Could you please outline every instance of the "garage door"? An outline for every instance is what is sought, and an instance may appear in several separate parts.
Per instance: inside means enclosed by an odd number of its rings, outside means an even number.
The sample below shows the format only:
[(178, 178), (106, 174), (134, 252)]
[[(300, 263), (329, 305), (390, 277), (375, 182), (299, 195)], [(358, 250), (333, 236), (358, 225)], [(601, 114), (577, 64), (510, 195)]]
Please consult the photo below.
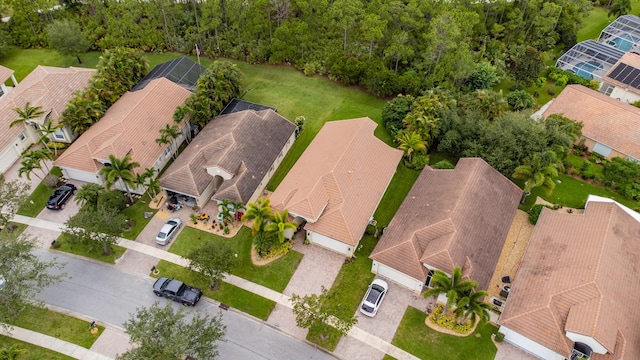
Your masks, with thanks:
[(422, 290), (423, 281), (415, 279), (387, 266), (376, 261), (374, 261), (372, 267), (373, 272), (405, 287), (413, 291), (418, 292)]

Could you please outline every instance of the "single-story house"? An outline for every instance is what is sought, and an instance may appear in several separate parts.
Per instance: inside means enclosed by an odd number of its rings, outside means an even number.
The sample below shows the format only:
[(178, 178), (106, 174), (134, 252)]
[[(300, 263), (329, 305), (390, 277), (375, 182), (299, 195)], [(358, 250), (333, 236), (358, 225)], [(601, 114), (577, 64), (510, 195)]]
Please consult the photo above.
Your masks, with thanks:
[(636, 161), (640, 161), (640, 109), (621, 101), (615, 99), (581, 85), (568, 85), (543, 111), (542, 116), (547, 117), (553, 114), (559, 114), (575, 121), (583, 123), (582, 135), (589, 150), (608, 158), (619, 157)]
[(296, 126), (285, 118), (270, 109), (259, 111), (247, 110), (215, 117), (203, 128), (159, 179), (159, 184), (169, 197), (176, 195), (183, 196), (188, 199), (187, 203), (192, 203), (202, 208), (210, 199), (218, 201), (227, 200), (243, 203), (254, 202), (259, 196), (295, 140)]
[[(163, 168), (177, 149), (176, 144), (180, 144), (184, 139), (189, 127), (186, 123), (182, 123), (182, 134), (174, 140), (174, 144), (160, 145), (155, 141), (160, 137), (160, 129), (174, 124), (173, 115), (177, 106), (182, 105), (191, 93), (183, 87), (165, 78), (161, 77), (151, 81), (140, 90), (127, 92), (107, 110), (103, 117), (85, 132), (53, 163), (60, 167), (65, 177), (80, 181), (104, 184), (104, 179), (99, 174), (100, 168), (108, 162), (111, 154), (120, 159), (128, 155), (141, 166), (133, 170), (138, 173), (144, 172), (146, 168), (153, 168), (159, 171)], [(130, 189), (140, 194), (145, 189)], [(120, 184), (116, 182), (115, 187), (120, 188)]]
[[(0, 66), (0, 100), (5, 95), (9, 93), (14, 87), (18, 85), (18, 83), (14, 75), (14, 71), (1, 65)], [(8, 85), (7, 82), (10, 78), (12, 81), (12, 85)]]
[(516, 276), (499, 321), (500, 327), (499, 331), (505, 334), (505, 340), (543, 359), (556, 360), (585, 358), (593, 360), (624, 359), (640, 359), (640, 308), (638, 304), (638, 292), (640, 288), (640, 215), (611, 199), (589, 196), (584, 213), (543, 210), (534, 229), (529, 245)]
[(368, 117), (348, 120), (334, 121), (326, 123), (270, 197), (274, 210), (280, 211), (287, 209), (296, 221), (304, 220), (307, 239), (312, 243), (325, 247), (347, 256), (352, 256), (393, 176), (403, 153), (399, 150), (390, 147), (373, 135), (377, 124)]
[(460, 267), (464, 278), (477, 281), (480, 289), (486, 289), (492, 277), (522, 196), (522, 190), (480, 158), (461, 158), (454, 169), (436, 169), (425, 167), (369, 257), (373, 260), (372, 272), (389, 279), (418, 293), (425, 287), (429, 287), (435, 269), (450, 275), (455, 267)]
[(600, 87), (600, 91), (611, 98), (631, 104), (640, 100), (640, 55), (632, 52), (627, 52), (604, 76)]
[[(88, 85), (89, 81), (95, 70), (79, 68), (62, 68), (43, 66), (38, 66), (8, 93), (0, 101), (0, 161), (0, 173), (3, 173), (21, 157), (21, 153), (38, 140), (43, 135), (39, 130), (46, 120), (50, 120), (54, 124), (58, 124), (59, 119), (67, 104), (77, 91), (85, 89)], [(41, 118), (31, 119), (30, 124), (22, 124), (10, 127), (11, 123), (18, 118), (15, 108), (23, 108), (28, 101), (32, 107), (40, 106), (45, 113)], [(75, 138), (73, 133), (66, 126), (53, 133), (53, 140), (61, 142), (71, 142)]]

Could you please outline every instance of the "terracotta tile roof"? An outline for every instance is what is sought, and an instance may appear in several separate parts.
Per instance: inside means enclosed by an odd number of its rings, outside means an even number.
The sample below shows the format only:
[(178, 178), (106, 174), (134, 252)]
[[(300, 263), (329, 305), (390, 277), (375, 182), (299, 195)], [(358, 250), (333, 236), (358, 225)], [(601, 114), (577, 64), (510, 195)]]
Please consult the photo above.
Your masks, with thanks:
[(291, 215), (307, 218), (306, 229), (351, 245), (357, 244), (388, 185), (402, 156), (402, 151), (390, 147), (373, 135), (377, 124), (367, 117), (326, 123), (271, 196), (271, 203), (277, 211), (288, 209)]
[(640, 69), (640, 55), (632, 52), (626, 52), (618, 62), (606, 73), (602, 80), (618, 87), (626, 88), (627, 91), (633, 92), (640, 95), (640, 89), (634, 87), (617, 80), (613, 79), (610, 75), (619, 65), (624, 64), (631, 66), (637, 69)]
[(230, 180), (225, 180), (213, 196), (216, 199), (224, 199), (242, 202), (248, 201), (283, 149), (291, 136), (295, 131), (295, 125), (272, 110), (256, 111), (248, 110), (216, 117), (210, 121), (165, 172), (159, 182), (163, 188), (192, 196), (199, 197), (214, 178), (207, 172), (207, 168), (216, 166), (234, 175)]
[(565, 336), (565, 332), (572, 332), (593, 338), (610, 352), (612, 357), (595, 354), (591, 359), (640, 359), (640, 309), (637, 305), (640, 278), (640, 222), (629, 213), (634, 213), (616, 203), (589, 200), (583, 214), (571, 214), (544, 209), (533, 232), (530, 243), (514, 282), (499, 323), (516, 332), (564, 356), (569, 356), (573, 347), (573, 342)]
[(554, 114), (560, 114), (575, 121), (583, 122), (584, 125), (582, 131), (584, 137), (597, 141), (611, 148), (640, 160), (640, 109), (580, 85), (568, 85), (551, 104), (543, 114), (544, 118)]
[(373, 251), (370, 258), (416, 279), (425, 280), (429, 270), (422, 263), (451, 274), (454, 267), (461, 267), (470, 279), (477, 281), (480, 289), (486, 289), (492, 276), (522, 195), (522, 190), (480, 158), (462, 158), (453, 170), (440, 170), (427, 167), (421, 173)]
[(84, 89), (88, 84), (95, 70), (79, 68), (60, 68), (44, 66), (39, 66), (28, 75), (8, 94), (0, 100), (0, 145), (0, 149), (7, 148), (23, 129), (20, 125), (9, 128), (9, 124), (17, 118), (15, 107), (23, 108), (26, 102), (30, 102), (31, 106), (41, 106), (43, 110), (47, 111), (51, 110), (49, 117), (56, 124), (61, 114), (76, 91)]
[(167, 146), (159, 146), (154, 140), (160, 137), (159, 130), (167, 124), (173, 125), (173, 114), (176, 107), (184, 103), (190, 92), (182, 87), (164, 78), (153, 81), (143, 89), (136, 92), (127, 92), (115, 103), (109, 108), (102, 118), (85, 132), (54, 162), (57, 166), (76, 169), (93, 173), (98, 171), (102, 164), (98, 160), (108, 160), (110, 154), (122, 159), (127, 154), (131, 156), (132, 160), (140, 163), (140, 167), (134, 170), (140, 172), (154, 165), (156, 161), (165, 150)]
[(14, 71), (8, 68), (1, 65), (0, 66), (0, 84), (4, 83), (13, 75)]

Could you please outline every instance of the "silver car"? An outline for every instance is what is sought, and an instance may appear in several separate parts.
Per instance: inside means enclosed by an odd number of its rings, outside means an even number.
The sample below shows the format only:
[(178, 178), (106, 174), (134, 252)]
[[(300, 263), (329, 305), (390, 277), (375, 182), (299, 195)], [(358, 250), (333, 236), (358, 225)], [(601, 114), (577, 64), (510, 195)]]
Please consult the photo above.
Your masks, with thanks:
[(365, 315), (370, 317), (374, 317), (378, 311), (381, 304), (388, 290), (388, 284), (384, 280), (378, 279), (374, 279), (374, 281), (370, 284), (359, 309), (361, 313)]
[(180, 228), (182, 224), (181, 220), (178, 218), (171, 218), (165, 223), (158, 234), (156, 238), (156, 243), (160, 245), (166, 245), (171, 242), (171, 241), (176, 234)]

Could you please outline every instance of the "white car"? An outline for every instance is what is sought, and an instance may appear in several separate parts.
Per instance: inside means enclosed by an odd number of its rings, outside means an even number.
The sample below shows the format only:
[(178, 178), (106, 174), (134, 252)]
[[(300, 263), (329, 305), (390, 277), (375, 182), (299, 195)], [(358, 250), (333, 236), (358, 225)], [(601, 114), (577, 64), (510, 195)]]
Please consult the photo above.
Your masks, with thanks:
[(374, 317), (378, 311), (381, 304), (388, 290), (388, 284), (384, 280), (378, 279), (374, 279), (374, 281), (370, 284), (361, 304), (359, 309), (361, 313), (365, 315), (370, 317)]
[(182, 224), (181, 220), (178, 218), (171, 218), (165, 223), (158, 234), (156, 238), (156, 243), (160, 245), (166, 245), (171, 242), (171, 241), (176, 234), (180, 228)]

